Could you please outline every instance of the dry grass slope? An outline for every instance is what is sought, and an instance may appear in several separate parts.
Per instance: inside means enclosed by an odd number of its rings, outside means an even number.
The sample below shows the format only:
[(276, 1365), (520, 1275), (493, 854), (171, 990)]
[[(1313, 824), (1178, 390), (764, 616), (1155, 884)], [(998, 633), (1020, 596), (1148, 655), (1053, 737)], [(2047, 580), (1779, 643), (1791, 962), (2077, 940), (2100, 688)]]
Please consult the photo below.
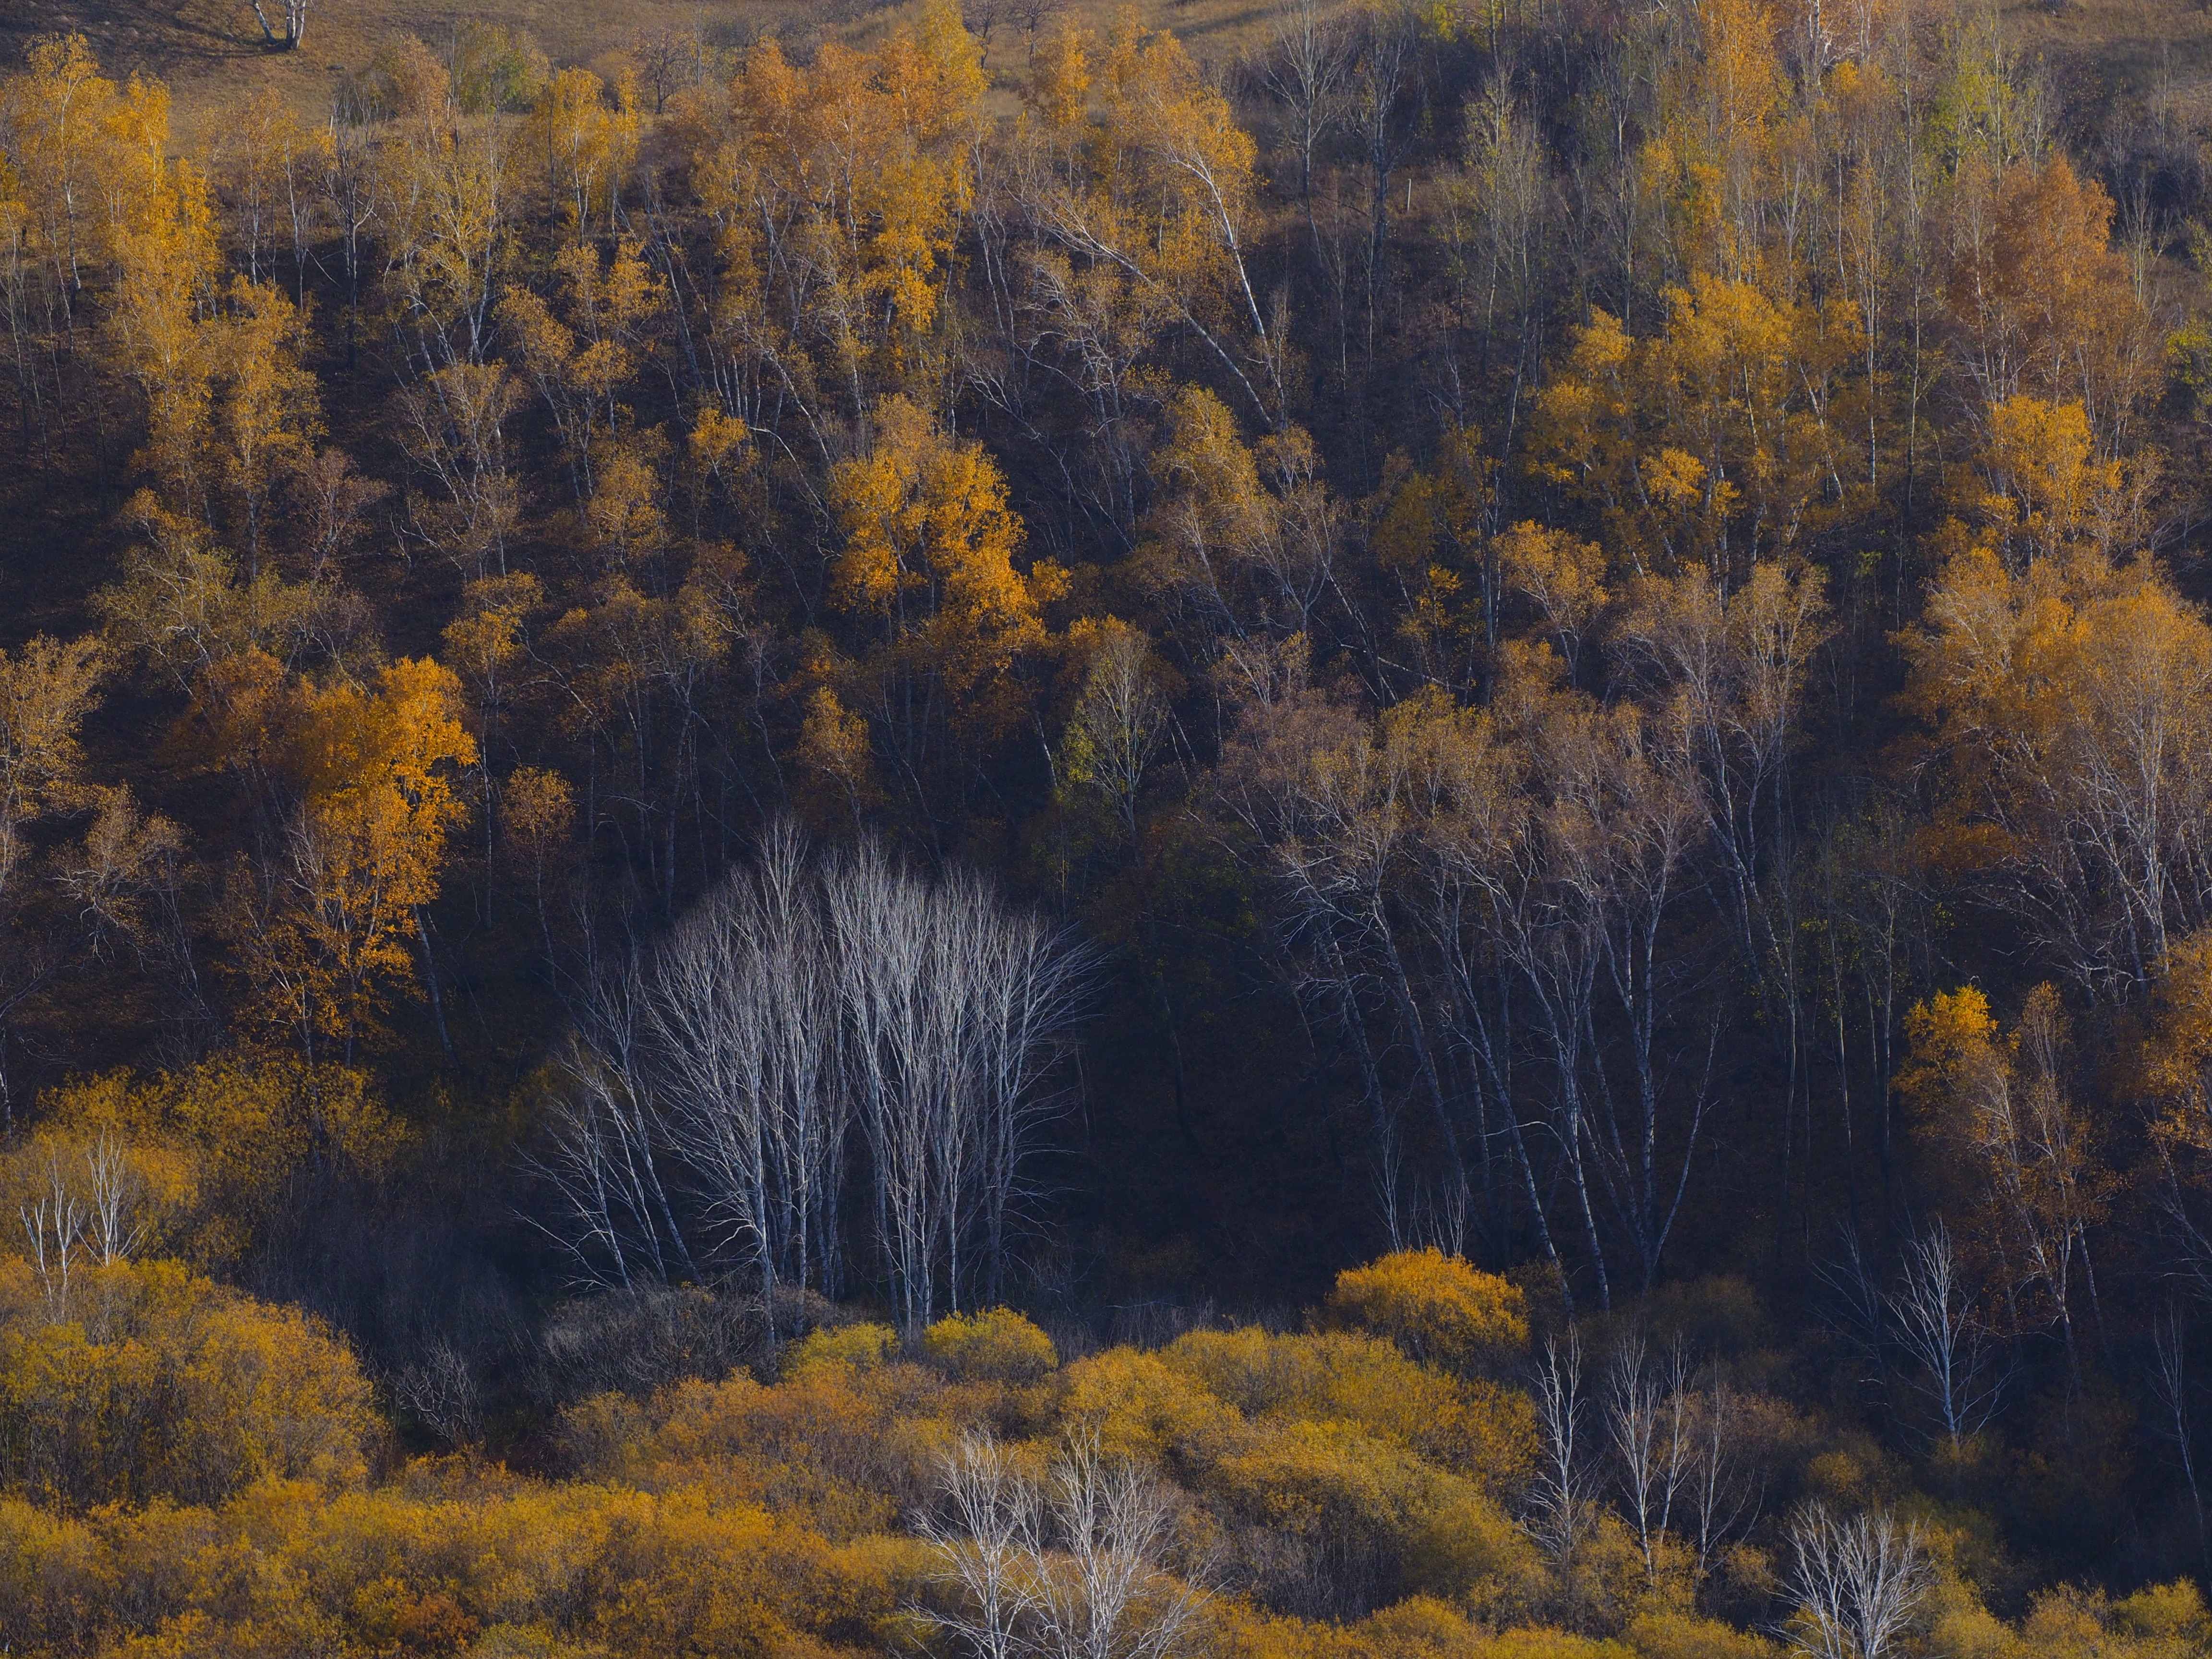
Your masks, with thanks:
[[(277, 87), (304, 116), (321, 114), (341, 73), (365, 64), (380, 43), (396, 33), (414, 33), (434, 41), (463, 16), (527, 30), (556, 64), (588, 64), (611, 72), (641, 32), (696, 30), (711, 43), (738, 44), (772, 33), (801, 50), (832, 33), (860, 42), (872, 39), (907, 8), (871, 0), (499, 0), (462, 6), (447, 0), (313, 0), (303, 46), (295, 52), (265, 47), (248, 0), (0, 0), (0, 62), (14, 62), (32, 39), (51, 33), (84, 33), (110, 74), (159, 76), (173, 88), (178, 140), (185, 148), (219, 137), (225, 113), (264, 86)], [(1265, 0), (1139, 0), (1133, 9), (1148, 25), (1172, 27), (1203, 58), (1230, 58), (1258, 44), (1267, 33)], [(969, 14), (980, 22), (988, 16), (988, 68), (1001, 80), (1022, 73), (1027, 58), (1027, 0), (988, 0)], [(1125, 6), (1123, 0), (1059, 0), (1055, 9), (1102, 31)]]
[(2163, 96), (2176, 99), (2181, 113), (2201, 116), (2212, 112), (2212, 6), (2203, 0), (2092, 0), (2056, 8), (2040, 0), (2016, 0), (2001, 8), (2008, 34), (2029, 53), (2039, 53), (2055, 72), (2063, 93), (2084, 100), (2126, 98), (2147, 103)]

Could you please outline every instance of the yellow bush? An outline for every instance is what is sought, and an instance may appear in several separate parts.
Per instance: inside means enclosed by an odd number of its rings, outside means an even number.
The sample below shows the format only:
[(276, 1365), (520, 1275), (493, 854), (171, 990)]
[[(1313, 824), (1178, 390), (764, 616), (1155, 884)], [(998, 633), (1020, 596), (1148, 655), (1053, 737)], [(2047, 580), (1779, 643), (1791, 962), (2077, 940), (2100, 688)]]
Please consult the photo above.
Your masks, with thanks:
[(1340, 1275), (1322, 1312), (1329, 1322), (1371, 1331), (1395, 1342), (1415, 1360), (1462, 1371), (1495, 1364), (1526, 1349), (1529, 1336), (1525, 1297), (1518, 1286), (1432, 1248), (1391, 1254), (1364, 1267), (1347, 1270)]
[(1347, 1422), (1478, 1482), (1493, 1496), (1509, 1497), (1525, 1481), (1536, 1452), (1537, 1435), (1533, 1406), (1524, 1395), (1480, 1381), (1461, 1381), (1415, 1364), (1389, 1342), (1348, 1333), (1282, 1337), (1249, 1327), (1235, 1332), (1191, 1332), (1162, 1352), (1164, 1364), (1247, 1413)]
[(1486, 1580), (1516, 1572), (1528, 1546), (1509, 1520), (1473, 1483), (1435, 1469), (1407, 1452), (1340, 1422), (1290, 1421), (1255, 1427), (1252, 1444), (1220, 1462), (1208, 1483), (1236, 1514), (1274, 1533), (1302, 1542), (1389, 1601), (1409, 1593), (1465, 1595)]
[[(415, 1461), (375, 1489), (362, 1482), (367, 1395), (344, 1351), (296, 1312), (264, 1307), (169, 1264), (79, 1270), (64, 1296), (22, 1261), (0, 1261), (0, 1480), (42, 1503), (0, 1489), (0, 1650), (48, 1659), (288, 1659), (304, 1652), (553, 1659), (655, 1654), (823, 1659), (924, 1645), (923, 1605), (943, 1562), (904, 1522), (927, 1498), (939, 1449), (1020, 1398), (1042, 1437), (1007, 1449), (1034, 1471), (1067, 1431), (1096, 1431), (1107, 1455), (1160, 1462), (1181, 1483), (1189, 1533), (1238, 1565), (1203, 1617), (1212, 1659), (1773, 1659), (1772, 1642), (1692, 1616), (1674, 1576), (1653, 1591), (1632, 1536), (1607, 1516), (1560, 1571), (1544, 1564), (1485, 1482), (1525, 1463), (1525, 1399), (1433, 1370), (1364, 1334), (1194, 1333), (1156, 1354), (1121, 1347), (1051, 1372), (1043, 1335), (1011, 1313), (942, 1321), (921, 1341), (930, 1364), (901, 1362), (884, 1326), (829, 1329), (793, 1347), (783, 1381), (681, 1382), (641, 1401), (606, 1394), (571, 1407), (562, 1425), (574, 1479), (553, 1485), (462, 1459)], [(2195, 1587), (2181, 1581), (2112, 1602), (2092, 1592), (2046, 1593), (2017, 1630), (1996, 1620), (1948, 1573), (1927, 1609), (1934, 1642), (1960, 1659), (2203, 1659), (2209, 1620)], [(1285, 1617), (1229, 1593), (1237, 1586), (1340, 1616), (1341, 1623)]]
[(897, 1334), (889, 1326), (864, 1322), (817, 1329), (790, 1346), (783, 1358), (781, 1374), (789, 1381), (818, 1370), (859, 1370), (879, 1365), (897, 1351)]
[(770, 1654), (819, 1652), (824, 1642), (879, 1648), (878, 1632), (896, 1613), (896, 1595), (871, 1551), (840, 1548), (800, 1528), (786, 1525), (757, 1509), (729, 1507), (696, 1489), (685, 1489), (655, 1501), (641, 1527), (616, 1529), (592, 1569), (600, 1580), (591, 1633), (620, 1654)]
[(2101, 1595), (2087, 1595), (2066, 1586), (2038, 1595), (2019, 1632), (2021, 1640), (2014, 1644), (2014, 1652), (2033, 1653), (2039, 1659), (2100, 1659), (2126, 1652), (2131, 1659), (2134, 1644), (2110, 1640), (2106, 1629), (2109, 1611)]
[(2017, 1642), (2012, 1632), (1963, 1586), (1939, 1583), (1922, 1616), (1935, 1650), (1952, 1659), (2017, 1659)]
[(2118, 1602), (2112, 1610), (2114, 1627), (2138, 1638), (2160, 1638), (2197, 1644), (2199, 1648), (2212, 1647), (2212, 1621), (2197, 1587), (2185, 1578), (2165, 1584), (2148, 1586)]
[(1102, 1449), (1109, 1457), (1163, 1462), (1187, 1477), (1203, 1470), (1247, 1440), (1241, 1419), (1233, 1407), (1170, 1368), (1159, 1356), (1122, 1346), (1077, 1362), (1064, 1369), (1062, 1412), (1068, 1425), (1096, 1432)]
[(73, 1645), (93, 1626), (112, 1590), (101, 1572), (97, 1540), (85, 1525), (40, 1509), (19, 1498), (0, 1495), (0, 1652), (22, 1652)]
[(1020, 1315), (1002, 1308), (972, 1314), (951, 1316), (927, 1328), (922, 1337), (923, 1352), (961, 1381), (1003, 1382), (1021, 1386), (1034, 1384), (1058, 1366), (1058, 1354), (1047, 1334)]
[(304, 1483), (263, 1482), (217, 1508), (100, 1509), (81, 1521), (65, 1521), (15, 1500), (0, 1498), (0, 1645), (13, 1652), (230, 1659), (233, 1655), (474, 1654), (497, 1659), (604, 1659), (614, 1654), (794, 1655), (883, 1650), (900, 1600), (927, 1569), (918, 1546), (887, 1539), (839, 1547), (787, 1519), (698, 1486), (653, 1494), (576, 1482), (554, 1487), (475, 1466), (414, 1465), (393, 1485), (331, 1497)]
[(201, 1171), (198, 1158), (173, 1146), (130, 1138), (106, 1127), (67, 1128), (49, 1123), (0, 1152), (0, 1213), (14, 1218), (58, 1193), (88, 1216), (99, 1211), (105, 1198), (112, 1206), (113, 1235), (125, 1255), (140, 1258), (172, 1253), (199, 1208)]
[(759, 1504), (780, 1515), (801, 1516), (828, 1537), (846, 1540), (891, 1528), (902, 1510), (920, 1498), (937, 1447), (959, 1427), (962, 1397), (926, 1367), (888, 1363), (860, 1370), (819, 1358), (772, 1388), (739, 1374), (717, 1384), (690, 1380), (665, 1389), (643, 1405), (613, 1395), (587, 1400), (563, 1414), (562, 1439), (575, 1473), (660, 1492), (696, 1486), (720, 1492), (727, 1501)]
[(1312, 1624), (1290, 1619), (1265, 1617), (1243, 1607), (1224, 1607), (1217, 1619), (1213, 1650), (1220, 1659), (1636, 1659), (1631, 1650), (1619, 1642), (1595, 1640), (1551, 1631), (1516, 1630), (1496, 1635), (1448, 1602), (1418, 1595), (1348, 1625)]
[(170, 1496), (190, 1501), (216, 1500), (263, 1477), (306, 1478), (327, 1489), (359, 1481), (366, 1471), (365, 1446), (375, 1426), (368, 1386), (347, 1349), (301, 1311), (256, 1303), (167, 1262), (76, 1269), (64, 1295), (57, 1279), (41, 1279), (25, 1261), (0, 1260), (0, 1482), (46, 1501), (73, 1506)]
[(1459, 1656), (1474, 1656), (1487, 1634), (1456, 1608), (1433, 1597), (1416, 1596), (1381, 1610), (1345, 1631), (1348, 1644), (1358, 1653), (1384, 1659), (1386, 1656), (1407, 1655), (1407, 1659), (1459, 1659)]
[(543, 1626), (501, 1625), (486, 1632), (482, 1638), (469, 1650), (469, 1659), (612, 1659), (610, 1650), (601, 1644), (567, 1642)]
[(1210, 1650), (1218, 1659), (1480, 1659), (1489, 1638), (1484, 1629), (1452, 1605), (1432, 1597), (1415, 1596), (1352, 1624), (1310, 1622), (1291, 1617), (1270, 1616), (1246, 1604), (1223, 1601), (1216, 1604)]
[(1348, 1654), (1337, 1627), (1308, 1626), (1304, 1620), (1269, 1613), (1245, 1601), (1224, 1596), (1215, 1597), (1207, 1608), (1206, 1628), (1202, 1650), (1214, 1659), (1342, 1659)]
[[(557, 1438), (564, 1465), (570, 1473), (592, 1479), (635, 1480), (645, 1461), (647, 1447), (653, 1428), (642, 1403), (619, 1393), (607, 1392), (590, 1396), (562, 1412)], [(732, 1378), (732, 1385), (750, 1379)]]
[(1683, 1613), (1648, 1611), (1632, 1620), (1623, 1636), (1640, 1659), (1771, 1659), (1778, 1651), (1772, 1643), (1754, 1633), (1736, 1631), (1723, 1624)]
[(1619, 1641), (1582, 1637), (1547, 1629), (1529, 1629), (1506, 1632), (1473, 1650), (1468, 1659), (1634, 1659), (1632, 1650)]
[(2212, 1635), (2203, 1601), (2195, 1587), (2185, 1580), (2145, 1589), (2115, 1605), (2101, 1593), (2063, 1586), (2038, 1595), (2015, 1637), (2002, 1651), (2006, 1659), (2203, 1659)]

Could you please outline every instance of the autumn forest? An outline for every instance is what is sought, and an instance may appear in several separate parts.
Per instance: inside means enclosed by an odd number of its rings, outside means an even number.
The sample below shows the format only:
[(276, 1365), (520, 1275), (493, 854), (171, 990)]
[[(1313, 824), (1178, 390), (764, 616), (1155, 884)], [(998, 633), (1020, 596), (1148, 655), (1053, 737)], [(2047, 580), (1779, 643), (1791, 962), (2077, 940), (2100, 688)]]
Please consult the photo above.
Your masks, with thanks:
[(727, 4), (563, 64), (515, 23), (443, 15), (332, 70), (313, 105), (260, 83), (188, 131), (164, 82), (55, 32), (0, 73), (0, 1649), (22, 1655), (672, 1659), (2172, 1659), (2211, 1655), (2212, 858), (2212, 127), (2165, 71), (2147, 93), (2086, 95), (1992, 9), (1929, 0), (1268, 0), (1224, 35), (1185, 7), (1093, 14), (1058, 0), (919, 0), (780, 34)]

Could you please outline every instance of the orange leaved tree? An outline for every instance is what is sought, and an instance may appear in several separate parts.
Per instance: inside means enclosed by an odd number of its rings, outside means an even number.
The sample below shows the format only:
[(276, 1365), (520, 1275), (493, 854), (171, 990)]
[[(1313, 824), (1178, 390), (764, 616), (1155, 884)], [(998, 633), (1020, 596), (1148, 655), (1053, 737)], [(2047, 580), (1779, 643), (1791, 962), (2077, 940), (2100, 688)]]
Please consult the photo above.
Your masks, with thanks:
[(831, 497), (846, 545), (832, 572), (832, 602), (852, 618), (861, 659), (843, 675), (851, 705), (866, 713), (903, 787), (927, 815), (939, 771), (952, 763), (946, 740), (954, 732), (983, 741), (1000, 740), (1022, 723), (1031, 705), (1023, 669), (1050, 645), (1042, 611), (1065, 591), (1066, 573), (1048, 560), (1022, 570), (1023, 522), (1008, 508), (1005, 478), (980, 444), (957, 442), (906, 398), (894, 397), (877, 408), (872, 452), (836, 469)]
[(456, 772), (476, 763), (476, 745), (463, 726), (461, 684), (451, 670), (428, 659), (400, 659), (384, 669), (374, 692), (349, 684), (301, 688), (285, 764), (300, 794), (278, 857), (235, 873), (231, 923), (254, 994), (254, 1013), (265, 1030), (290, 1036), (311, 1060), (332, 1045), (349, 1060), (357, 1042), (374, 1033), (391, 986), (412, 976), (411, 933), (423, 943), (432, 1006), (444, 1024), (422, 909), (435, 896), (448, 834), (467, 811), (453, 787)]

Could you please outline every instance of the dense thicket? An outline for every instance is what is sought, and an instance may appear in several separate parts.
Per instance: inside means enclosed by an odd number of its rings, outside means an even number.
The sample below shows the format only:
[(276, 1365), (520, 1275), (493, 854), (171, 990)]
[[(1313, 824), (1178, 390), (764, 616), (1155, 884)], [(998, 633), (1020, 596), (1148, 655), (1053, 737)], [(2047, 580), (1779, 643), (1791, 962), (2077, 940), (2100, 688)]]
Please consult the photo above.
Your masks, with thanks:
[[(1231, 1643), (1221, 1613), (1341, 1621), (1265, 1638), (1454, 1652), (1530, 1620), (1673, 1654), (1739, 1638), (1662, 1627), (1695, 1611), (1861, 1653), (2204, 1639), (2191, 1590), (2106, 1602), (2204, 1564), (2197, 1375), (2212, 1257), (2212, 648), (2194, 552), (2212, 371), (2203, 158), (2179, 106), (2067, 107), (1989, 18), (1886, 5), (1283, 4), (1259, 50), (1213, 64), (1130, 15), (1097, 33), (1039, 8), (1003, 70), (943, 3), (811, 48), (653, 40), (613, 86), (485, 24), (389, 44), (312, 123), (271, 96), (241, 104), (210, 153), (179, 155), (159, 84), (106, 80), (82, 38), (45, 40), (0, 84), (0, 274), (11, 461), (0, 480), (0, 1115), (21, 1243), (3, 1314), (1, 1463), (17, 1533), (89, 1563), (148, 1516), (302, 1551), (303, 1479), (430, 1525), (606, 1527), (846, 1583), (836, 1618), (685, 1637), (630, 1633), (603, 1587), (497, 1617), (419, 1562), (391, 1570), (390, 1618), (322, 1609), (334, 1644), (605, 1641), (621, 1652), (911, 1640), (954, 1651), (1061, 1650), (1065, 1559), (1140, 1561), (1149, 1651)], [(1364, 1426), (1365, 1406), (1300, 1405), (1291, 1439), (1241, 1439), (1297, 1368), (1369, 1365), (1337, 1338), (1179, 1334), (1223, 1304), (1283, 1326), (1349, 1261), (1434, 1245), (1517, 1288), (1539, 1332), (1498, 1346), (1367, 1310), (1420, 1376), (1360, 1389), (1481, 1388), (1486, 1433), (1531, 1412), (1525, 1457)], [(754, 1419), (828, 1409), (777, 1354), (808, 1331), (866, 1401), (896, 1503), (721, 1525), (714, 1436), (802, 1481), (827, 1442), (770, 1457)], [(967, 1397), (943, 1322), (1009, 1302), (1174, 1401), (1218, 1396), (1242, 1427), (1109, 1435), (1048, 1358), (1012, 1396)], [(247, 1333), (296, 1358), (301, 1422), (233, 1455), (146, 1427)], [(471, 1465), (376, 1487), (365, 1386), (326, 1328), (245, 1296), (302, 1304), (367, 1360), (401, 1431), (599, 1484), (509, 1487)], [(20, 1640), (70, 1650), (242, 1614), (210, 1590), (119, 1619), (43, 1612)], [(65, 1332), (131, 1427), (44, 1430)], [(853, 1338), (823, 1298), (873, 1302), (897, 1336)], [(556, 1454), (594, 1399), (603, 1449)]]

